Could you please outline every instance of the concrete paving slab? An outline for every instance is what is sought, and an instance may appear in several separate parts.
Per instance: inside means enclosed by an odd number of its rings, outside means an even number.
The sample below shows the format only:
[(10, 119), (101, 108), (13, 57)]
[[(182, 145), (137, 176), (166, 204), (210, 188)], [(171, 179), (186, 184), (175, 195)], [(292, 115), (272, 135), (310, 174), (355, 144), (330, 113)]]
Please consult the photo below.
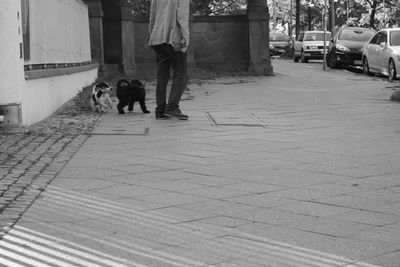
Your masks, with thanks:
[(306, 215), (310, 216), (321, 217), (325, 217), (343, 213), (347, 212), (351, 212), (355, 210), (342, 206), (329, 205), (327, 204), (314, 202), (300, 201), (294, 202), (293, 200), (293, 202), (287, 205), (278, 206), (280, 210), (282, 210)]
[(351, 236), (360, 232), (375, 228), (372, 225), (360, 224), (353, 222), (346, 222), (337, 220), (333, 218), (324, 218), (308, 216), (307, 215), (303, 217), (293, 217), (291, 221), (286, 221), (284, 226), (299, 230), (306, 231), (322, 235), (329, 237), (334, 237), (347, 238), (351, 239)]
[(201, 203), (209, 200), (208, 198), (191, 195), (177, 192), (163, 192), (163, 193), (141, 196), (140, 199), (142, 200), (154, 202), (159, 203), (161, 203), (165, 205), (165, 207), (174, 206), (181, 206), (186, 207), (184, 206), (189, 205), (192, 203)]
[(258, 194), (284, 190), (285, 188), (286, 187), (261, 182), (249, 181), (245, 181), (247, 182), (240, 182), (232, 184), (224, 185), (220, 185), (220, 187), (227, 189), (241, 191), (251, 193), (258, 193)]
[(306, 247), (316, 249), (321, 249), (330, 253), (334, 254), (343, 255), (349, 259), (366, 258), (373, 258), (380, 255), (390, 253), (396, 251), (398, 248), (398, 243), (380, 242), (371, 242), (371, 241), (367, 243), (363, 241), (352, 240), (347, 238), (341, 238), (334, 237), (330, 238), (326, 238), (323, 242), (317, 242), (313, 244), (308, 244)]
[(354, 211), (346, 212), (332, 216), (337, 220), (355, 222), (360, 224), (364, 224), (376, 226), (378, 227), (387, 225), (391, 225), (396, 223), (400, 223), (400, 221), (397, 215), (386, 214), (379, 212), (374, 212), (362, 210), (356, 210), (358, 211)]
[(317, 200), (318, 204), (330, 206), (335, 207), (341, 207), (345, 209), (362, 210), (367, 210), (374, 211), (374, 209), (385, 204), (386, 204), (386, 202), (382, 200), (377, 200), (366, 198), (348, 195), (337, 195), (339, 196), (327, 197), (321, 198)]
[(372, 264), (376, 264), (378, 266), (398, 266), (398, 265), (400, 261), (400, 251), (397, 250), (397, 251), (390, 252), (376, 257), (370, 259), (370, 261)]
[(298, 246), (302, 246), (310, 243), (314, 243), (323, 241), (327, 236), (316, 233), (291, 228), (283, 226), (272, 226), (267, 224), (257, 223), (250, 224), (241, 225), (237, 228), (247, 233), (272, 240), (279, 240), (286, 243), (293, 244)]
[(267, 193), (262, 193), (260, 194), (253, 194), (244, 196), (234, 197), (229, 198), (224, 200), (234, 203), (238, 203), (247, 205), (255, 207), (269, 208), (278, 207), (282, 207), (296, 205), (298, 204), (298, 201), (294, 200), (286, 199), (282, 198), (282, 199), (269, 196), (269, 194)]

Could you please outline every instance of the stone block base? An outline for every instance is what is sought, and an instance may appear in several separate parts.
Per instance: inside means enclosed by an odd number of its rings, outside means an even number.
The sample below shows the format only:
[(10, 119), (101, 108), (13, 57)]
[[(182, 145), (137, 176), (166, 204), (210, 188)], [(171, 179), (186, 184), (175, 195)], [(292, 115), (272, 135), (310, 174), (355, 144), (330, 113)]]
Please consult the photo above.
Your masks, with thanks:
[(0, 104), (0, 129), (4, 127), (15, 127), (22, 126), (22, 118), (21, 105), (19, 104)]

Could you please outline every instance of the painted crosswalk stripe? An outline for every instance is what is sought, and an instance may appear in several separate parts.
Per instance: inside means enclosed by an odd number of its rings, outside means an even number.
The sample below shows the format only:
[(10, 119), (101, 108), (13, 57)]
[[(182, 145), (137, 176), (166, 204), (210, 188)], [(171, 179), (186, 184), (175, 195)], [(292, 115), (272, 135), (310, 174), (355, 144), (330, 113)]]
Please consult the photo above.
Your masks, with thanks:
[(26, 248), (21, 246), (15, 245), (11, 243), (2, 241), (1, 243), (0, 241), (0, 247), (4, 249), (7, 249), (12, 250), (14, 255), (16, 254), (19, 256), (16, 258), (20, 259), (24, 258), (24, 262), (26, 261), (27, 263), (32, 264), (36, 266), (62, 266), (64, 267), (71, 266), (71, 263), (67, 261), (64, 261), (54, 258), (48, 256), (43, 253), (37, 252), (29, 248)]
[[(375, 265), (361, 264), (354, 261), (346, 260), (330, 264), (322, 261), (323, 258), (318, 258), (315, 262), (308, 260), (301, 255), (298, 257), (293, 257), (290, 251), (284, 251), (281, 253), (275, 253), (267, 248), (254, 248), (254, 243), (248, 246), (244, 246), (242, 240), (224, 240), (218, 239), (216, 240), (209, 240), (208, 244), (209, 252), (226, 250), (236, 257), (240, 255), (248, 257), (252, 255), (248, 260), (250, 262), (261, 264), (268, 262), (280, 262), (283, 266), (302, 267), (312, 267), (316, 266), (321, 267), (345, 266), (360, 267), (372, 267)], [(75, 234), (80, 237), (89, 238), (96, 242), (100, 242), (106, 244), (111, 244), (112, 247), (129, 252), (132, 252), (126, 247), (130, 245), (129, 241), (125, 241), (119, 240), (117, 241), (119, 245), (116, 244), (116, 241), (106, 237), (101, 239), (95, 238), (89, 235), (67, 230), (64, 228), (53, 226), (49, 227), (61, 232), (63, 231), (71, 234)], [(198, 265), (176, 265), (179, 266), (205, 266), (203, 263)], [(44, 227), (47, 224), (43, 224)]]
[(255, 263), (262, 263), (265, 257), (268, 259), (275, 260), (278, 262), (282, 262), (286, 264), (293, 264), (290, 266), (302, 266), (306, 267), (317, 266), (345, 266), (349, 264), (354, 264), (354, 261), (342, 259), (336, 259), (324, 258), (310, 254), (301, 253), (288, 246), (286, 247), (282, 247), (254, 240), (247, 239), (235, 236), (228, 236), (221, 238), (220, 242), (215, 244), (216, 248), (223, 249), (227, 247), (232, 247), (239, 251), (245, 251), (249, 254), (257, 255), (256, 258), (262, 259), (262, 261), (255, 261)]
[(2, 250), (0, 250), (0, 263), (4, 266), (21, 267), (27, 267), (25, 266), (20, 264), (15, 261), (15, 259), (10, 260), (5, 258), (4, 259), (4, 255), (2, 255)]
[[(235, 234), (239, 234), (240, 236), (244, 236), (254, 240), (259, 240), (265, 243), (270, 244), (278, 248), (281, 247), (285, 248), (287, 256), (291, 253), (296, 252), (301, 254), (305, 257), (315, 257), (319, 258), (321, 262), (329, 260), (338, 264), (347, 264), (354, 263), (354, 261), (348, 260), (342, 257), (334, 255), (327, 253), (316, 251), (298, 247), (292, 246), (288, 246), (287, 244), (275, 241), (268, 240), (264, 238), (261, 238), (246, 234), (240, 233), (235, 232)], [(107, 205), (114, 207), (117, 206), (121, 206), (121, 204), (110, 201), (107, 201), (106, 207)], [(75, 192), (76, 197), (78, 197), (80, 201), (84, 201), (85, 197), (78, 195), (80, 194)], [(92, 203), (92, 201), (96, 202), (96, 197), (90, 197), (91, 201), (88, 202)], [(64, 193), (62, 197), (68, 197), (68, 194)], [(154, 220), (157, 217), (154, 215), (150, 215)], [(179, 225), (181, 231), (184, 226)], [(97, 198), (97, 202), (101, 199)], [(291, 251), (288, 255), (289, 249)], [(171, 225), (165, 225), (167, 227)], [(361, 264), (360, 262), (356, 264)], [(204, 232), (206, 231), (201, 231)], [(369, 265), (372, 266), (374, 265)]]
[[(121, 264), (121, 259), (116, 258), (102, 253), (105, 257), (94, 256), (100, 253), (82, 246), (43, 234), (23, 227), (15, 226), (0, 242), (0, 263), (10, 267), (18, 266), (63, 267), (79, 266), (86, 267), (147, 267), (147, 265), (123, 260), (127, 264)], [(62, 244), (65, 243), (72, 247), (76, 247), (75, 250)], [(22, 236), (28, 240), (21, 239), (13, 236)], [(80, 249), (87, 252), (79, 252), (77, 249)], [(37, 236), (47, 237), (47, 240)], [(34, 235), (27, 234), (27, 232), (33, 233)], [(53, 247), (46, 247), (50, 245)], [(91, 252), (89, 255), (87, 251)]]
[[(194, 266), (205, 266), (205, 263), (184, 258), (177, 255), (171, 254), (165, 252), (159, 251), (154, 251), (154, 249), (134, 244), (128, 240), (115, 239), (105, 236), (101, 238), (96, 237), (93, 235), (89, 235), (95, 233), (95, 231), (85, 230), (85, 233), (79, 233), (74, 230), (69, 230), (64, 227), (63, 228), (52, 225), (37, 222), (36, 224), (41, 225), (45, 227), (57, 230), (59, 232), (65, 232), (71, 235), (86, 239), (118, 250), (123, 251), (134, 254), (134, 255), (164, 263), (165, 264), (160, 266), (168, 265), (181, 267)], [(136, 265), (128, 265), (131, 266), (138, 266)], [(40, 216), (36, 217), (40, 219)], [(18, 229), (20, 227), (15, 227)]]
[[(154, 226), (154, 220), (147, 220), (143, 222), (139, 222), (139, 217), (130, 217), (131, 215), (123, 213), (116, 213), (113, 208), (102, 209), (93, 205), (85, 206), (83, 200), (76, 201), (72, 201), (66, 198), (60, 199), (57, 197), (51, 199), (51, 201), (47, 201), (41, 204), (42, 208), (36, 208), (35, 215), (39, 219), (44, 217), (50, 212), (55, 213), (59, 212), (61, 217), (64, 211), (59, 208), (63, 206), (70, 207), (74, 207), (74, 213), (81, 214), (84, 216), (88, 214), (96, 214), (98, 222), (102, 222), (106, 225), (110, 224), (109, 220), (103, 216), (97, 216), (100, 215), (112, 215), (111, 218), (118, 218), (119, 224), (129, 228), (135, 227), (135, 224), (141, 223), (143, 225), (159, 231), (162, 230), (163, 233), (178, 234), (181, 227), (171, 224), (158, 224)], [(97, 242), (109, 245), (110, 246), (115, 246), (119, 249), (126, 250), (125, 247), (134, 247), (136, 250), (127, 250), (129, 251), (138, 255), (158, 260), (177, 266), (204, 266), (203, 262), (196, 261), (175, 255), (166, 253), (161, 251), (155, 251), (151, 248), (147, 248), (143, 246), (139, 246), (128, 241), (123, 242), (120, 240), (115, 240), (105, 236), (100, 239), (95, 239)], [(199, 231), (190, 230), (190, 233), (198, 235)], [(93, 239), (95, 237), (80, 234), (79, 236), (84, 236), (87, 238)], [(78, 235), (77, 231), (71, 231), (70, 234), (74, 235)], [(211, 238), (216, 237), (213, 235), (207, 234), (206, 238)], [(87, 234), (91, 229), (86, 229)], [(175, 228), (172, 231), (169, 227)]]
[(105, 266), (100, 264), (108, 264), (117, 267), (126, 267), (127, 265), (120, 264), (114, 261), (111, 261), (105, 258), (98, 257), (92, 254), (82, 252), (78, 250), (66, 247), (67, 246), (61, 246), (53, 241), (49, 241), (48, 239), (44, 239), (31, 235), (16, 231), (13, 231), (12, 233), (4, 237), (2, 240), (11, 241), (16, 244), (46, 253), (51, 256), (67, 260), (72, 263), (83, 266), (92, 267)]
[[(15, 265), (30, 266), (52, 267), (54, 267), (54, 265), (50, 265), (43, 262), (40, 262), (36, 260), (14, 252), (4, 249), (0, 246), (0, 255), (1, 263), (3, 263), (4, 265), (7, 261), (11, 264), (5, 266), (14, 267)], [(8, 257), (8, 259), (6, 259), (3, 257)], [(4, 259), (4, 263), (3, 262), (3, 258)]]
[(49, 186), (45, 193), (47, 196), (47, 194), (55, 196), (56, 195), (68, 199), (73, 199), (78, 201), (82, 201), (86, 203), (90, 203), (97, 207), (109, 208), (116, 211), (125, 212), (129, 212), (129, 214), (133, 214), (147, 217), (153, 219), (157, 219), (157, 221), (160, 221), (172, 223), (177, 223), (177, 221), (170, 218), (158, 216), (157, 215), (149, 214), (134, 209), (130, 207), (126, 207), (120, 203), (109, 200), (87, 195), (84, 195), (78, 192), (67, 190), (61, 189), (53, 186)]
[[(189, 233), (197, 236), (203, 239), (207, 239), (211, 247), (223, 249), (227, 248), (233, 253), (238, 253), (257, 254), (253, 261), (257, 263), (267, 260), (274, 260), (282, 262), (291, 266), (300, 266), (300, 264), (305, 264), (305, 266), (346, 266), (350, 265), (360, 267), (375, 267), (366, 263), (358, 262), (335, 255), (294, 246), (283, 243), (262, 238), (232, 230), (223, 229), (216, 226), (205, 227), (200, 230), (200, 227), (182, 223), (176, 224), (177, 221), (153, 214), (148, 214), (135, 210), (130, 207), (126, 207), (120, 203), (115, 202), (81, 194), (80, 193), (52, 187), (44, 195), (52, 200), (44, 203), (45, 209), (51, 209), (53, 213), (59, 211), (61, 207), (70, 208), (74, 208), (76, 212), (84, 214), (90, 213), (118, 218), (128, 229), (132, 223), (144, 225), (148, 228), (157, 230), (161, 227), (166, 233), (173, 233), (180, 234)], [(121, 245), (129, 244), (129, 241), (113, 240), (108, 239), (108, 242), (114, 242)], [(177, 260), (176, 256), (169, 254), (163, 254), (161, 257)], [(141, 250), (146, 250), (142, 245), (135, 248)], [(183, 262), (188, 261), (188, 259), (182, 258), (178, 258)], [(194, 266), (201, 266), (201, 262), (197, 262)], [(106, 217), (102, 222), (107, 223)], [(227, 235), (219, 239), (222, 235)], [(147, 250), (149, 253), (155, 253)], [(44, 209), (43, 213), (47, 213)]]
[[(253, 252), (256, 253), (262, 253), (260, 257), (265, 258), (265, 260), (270, 260), (272, 255), (276, 260), (280, 258), (282, 262), (288, 263), (291, 262), (293, 266), (300, 264), (302, 262), (306, 262), (308, 265), (303, 266), (321, 266), (320, 263), (329, 261), (329, 263), (334, 264), (329, 266), (337, 266), (337, 264), (341, 264), (350, 263), (350, 261), (338, 261), (338, 259), (333, 260), (325, 259), (321, 259), (320, 257), (297, 252), (292, 247), (286, 246), (278, 246), (274, 244), (263, 243), (255, 241), (249, 241), (251, 245), (245, 246), (244, 244), (246, 240), (237, 238), (237, 240), (227, 239), (212, 239), (201, 237), (206, 240), (209, 240), (210, 246), (214, 249), (218, 248), (220, 250), (227, 248), (237, 254), (241, 254), (244, 250), (246, 255)], [(121, 243), (123, 240), (114, 240), (104, 237), (103, 239), (108, 241), (111, 243)], [(131, 227), (137, 223), (137, 221), (128, 220)], [(168, 232), (168, 224), (162, 227), (163, 231)], [(121, 245), (125, 246), (129, 245), (129, 241), (127, 241)], [(45, 210), (42, 211), (43, 216), (49, 211)], [(261, 249), (255, 246), (262, 244), (263, 248)], [(107, 220), (98, 219), (101, 221), (107, 222)], [(120, 216), (121, 223), (124, 219)], [(150, 223), (145, 226), (151, 227)], [(71, 234), (76, 233), (75, 231), (71, 231)], [(36, 214), (40, 216), (41, 214), (36, 212)], [(201, 235), (201, 233), (196, 233), (197, 235)], [(143, 247), (138, 247), (139, 249), (143, 249)], [(82, 215), (86, 213), (82, 211)], [(87, 229), (85, 233), (89, 233)], [(200, 262), (198, 266), (202, 265)], [(170, 257), (174, 256), (168, 255)]]
[[(117, 267), (121, 266), (131, 265), (132, 263), (114, 256), (97, 251), (92, 249), (69, 241), (32, 230), (25, 227), (19, 226), (15, 226), (11, 233), (11, 234), (26, 238), (33, 241), (38, 240), (43, 243), (51, 243), (59, 249), (73, 252), (82, 255), (86, 256), (93, 257), (104, 263), (111, 263), (116, 265)], [(60, 245), (63, 244), (63, 246)]]
[[(246, 237), (251, 240), (257, 240), (267, 244), (271, 244), (275, 249), (284, 248), (286, 255), (294, 254), (301, 255), (304, 257), (309, 257), (320, 260), (321, 262), (325, 262), (329, 261), (333, 264), (356, 264), (356, 266), (364, 266), (373, 267), (375, 266), (365, 263), (355, 263), (355, 261), (349, 260), (339, 256), (331, 254), (308, 249), (289, 245), (287, 244), (262, 238), (247, 234), (240, 233), (237, 231), (231, 230), (232, 234)], [(99, 207), (104, 207), (108, 210), (116, 211), (120, 209), (125, 212), (129, 209), (124, 207), (121, 204), (107, 200), (103, 203), (99, 204), (103, 200), (92, 196), (86, 197), (79, 193), (71, 191), (71, 194), (67, 191), (58, 188), (48, 193), (58, 195), (63, 196), (63, 199), (68, 198), (75, 199), (84, 205), (84, 203), (89, 203), (93, 204), (92, 208), (102, 209)], [(142, 216), (138, 216), (142, 219), (146, 216), (148, 216), (154, 220), (146, 221), (151, 228), (151, 224), (158, 223), (154, 221), (155, 218), (159, 222), (166, 219), (155, 215), (143, 215), (139, 213)], [(164, 229), (168, 229), (168, 227), (178, 227), (178, 230), (184, 231), (184, 226), (181, 224), (177, 226), (173, 224), (163, 224)], [(210, 229), (207, 231), (196, 231), (196, 234), (204, 234), (203, 238), (210, 237), (210, 235), (206, 235), (207, 232), (210, 233)], [(226, 232), (226, 229), (222, 230)]]
[[(100, 203), (97, 204), (92, 202), (88, 202), (81, 198), (79, 199), (73, 198), (66, 196), (50, 195), (46, 195), (52, 198), (51, 202), (48, 202), (41, 204), (50, 208), (53, 208), (54, 212), (58, 212), (55, 204), (69, 208), (73, 207), (76, 212), (82, 212), (83, 215), (89, 213), (86, 211), (90, 210), (90, 213), (98, 215), (116, 216), (120, 222), (125, 223), (131, 224), (133, 219), (136, 223), (157, 229), (161, 229), (158, 227), (163, 227), (163, 232), (168, 231), (171, 233), (186, 231), (189, 233), (193, 233), (196, 232), (196, 234), (201, 235), (205, 238), (211, 238), (215, 235), (205, 232), (199, 232), (196, 226), (192, 226), (184, 227), (181, 225), (177, 225), (176, 221), (172, 222), (164, 222), (160, 220), (156, 216), (152, 216), (149, 218), (143, 214), (137, 214), (133, 213), (128, 210), (124, 210), (120, 211), (116, 205), (103, 207), (104, 206)], [(102, 220), (101, 218), (98, 220)]]

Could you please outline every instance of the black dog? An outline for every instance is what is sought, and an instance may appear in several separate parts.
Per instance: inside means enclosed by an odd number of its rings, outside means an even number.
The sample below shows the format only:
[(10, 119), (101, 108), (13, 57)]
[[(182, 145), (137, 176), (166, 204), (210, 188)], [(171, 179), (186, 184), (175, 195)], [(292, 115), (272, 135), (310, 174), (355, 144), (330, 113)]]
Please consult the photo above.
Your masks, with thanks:
[(117, 86), (116, 95), (119, 101), (117, 106), (119, 114), (125, 114), (124, 107), (128, 105), (128, 110), (133, 112), (134, 102), (138, 101), (143, 112), (144, 113), (151, 113), (147, 109), (145, 105), (145, 98), (146, 94), (145, 89), (143, 83), (135, 79), (130, 82), (124, 79), (122, 79), (117, 82)]

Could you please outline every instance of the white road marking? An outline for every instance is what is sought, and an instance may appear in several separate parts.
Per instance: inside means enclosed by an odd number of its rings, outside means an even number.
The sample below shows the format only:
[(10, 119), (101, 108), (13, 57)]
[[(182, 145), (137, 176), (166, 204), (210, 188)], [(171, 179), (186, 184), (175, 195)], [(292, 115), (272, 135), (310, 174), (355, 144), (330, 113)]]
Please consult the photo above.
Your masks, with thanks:
[[(11, 251), (0, 248), (0, 263), (3, 265), (11, 267), (18, 266), (33, 266), (48, 267), (52, 267), (54, 266), (50, 265), (40, 262), (30, 258), (23, 255), (20, 255)], [(8, 257), (8, 260), (7, 258), (3, 257)], [(20, 264), (25, 264), (23, 265)]]
[[(261, 264), (271, 262), (278, 263), (284, 266), (325, 267), (342, 266), (365, 267), (377, 267), (377, 266), (344, 258), (340, 256), (308, 249), (288, 244), (217, 226), (196, 226), (176, 221), (162, 216), (139, 211), (116, 202), (82, 194), (49, 186), (47, 191), (43, 194), (45, 199), (41, 204), (33, 207), (34, 211), (31, 216), (39, 220), (51, 212), (61, 218), (66, 209), (72, 210), (75, 215), (81, 214), (96, 217), (97, 223), (107, 226), (118, 221), (120, 226), (127, 231), (137, 232), (137, 226), (141, 225), (144, 229), (172, 236), (192, 238), (192, 241), (186, 244), (182, 241), (183, 249), (188, 245), (202, 244), (205, 250), (211, 253), (216, 252), (223, 252), (235, 258), (246, 258), (249, 262)], [(134, 266), (146, 266), (139, 263), (117, 258), (107, 254), (58, 238), (23, 227), (15, 226), (0, 242), (0, 258), (9, 261), (14, 258), (23, 267), (22, 261), (33, 266), (39, 260), (57, 266), (91, 266), (113, 266), (117, 267)], [(51, 224), (36, 222), (36, 223), (60, 232), (86, 239), (103, 246), (129, 253), (134, 259), (151, 260), (166, 265), (186, 267), (187, 266), (207, 266), (204, 262), (193, 260), (188, 256), (177, 255), (145, 246), (145, 240), (141, 243), (135, 244), (127, 237), (105, 235), (97, 238), (98, 231), (89, 228), (81, 231), (74, 229), (67, 224), (62, 227)], [(1, 258), (1, 251), (6, 251), (5, 257)], [(196, 247), (191, 250), (196, 251)]]
[[(351, 264), (355, 267), (377, 267), (377, 266), (365, 263), (347, 259), (343, 257), (332, 254), (299, 247), (276, 241), (267, 239), (233, 230), (224, 229), (216, 227), (212, 227), (200, 229), (196, 225), (195, 232), (192, 226), (181, 224), (178, 225), (170, 223), (175, 221), (159, 216), (151, 214), (145, 214), (123, 206), (119, 203), (108, 200), (104, 201), (103, 199), (91, 196), (89, 197), (80, 193), (67, 191), (55, 187), (54, 190), (47, 192), (57, 199), (60, 195), (63, 201), (71, 201), (76, 205), (87, 205), (90, 210), (98, 209), (108, 213), (117, 212), (118, 209), (124, 212), (118, 215), (123, 219), (124, 216), (130, 216), (125, 213), (129, 210), (135, 213), (135, 223), (140, 223), (150, 227), (162, 227), (163, 231), (168, 231), (173, 230), (173, 232), (178, 231), (182, 233), (186, 232), (193, 233), (204, 239), (215, 237), (215, 232), (220, 232), (223, 234), (239, 237), (237, 241), (224, 241), (226, 246), (236, 247), (238, 242), (242, 247), (246, 240), (241, 238), (245, 238), (252, 244), (247, 246), (246, 250), (257, 245), (263, 244), (266, 249), (266, 253), (275, 253), (276, 256), (282, 256), (290, 260), (294, 263), (299, 263), (300, 259), (313, 261), (316, 266), (346, 266)], [(132, 218), (129, 218), (129, 222), (132, 222)]]
[[(46, 239), (40, 238), (33, 235), (17, 231), (13, 231), (12, 234), (5, 236), (3, 240), (8, 240), (18, 244), (22, 246), (31, 248), (48, 254), (57, 257), (68, 260), (69, 261), (87, 267), (94, 266), (105, 266), (103, 265), (94, 264), (94, 262), (104, 264), (108, 264), (112, 266), (119, 267), (126, 267), (127, 265), (117, 263), (115, 260), (111, 261), (104, 257), (99, 257), (93, 254), (87, 253), (75, 249), (60, 245), (59, 243), (52, 241), (50, 236)], [(21, 238), (14, 237), (14, 235), (19, 237)]]
[[(25, 258), (25, 259), (33, 261), (38, 260), (43, 261), (49, 264), (49, 266), (62, 266), (64, 267), (71, 266), (71, 263), (67, 261), (60, 260), (54, 257), (51, 257), (44, 254), (43, 251), (39, 252), (37, 252), (33, 250), (29, 247), (19, 246), (21, 245), (15, 245), (11, 243), (7, 242), (4, 242), (3, 239), (0, 243), (0, 247), (1, 247), (9, 249)], [(42, 265), (38, 265), (36, 266), (40, 266)]]

